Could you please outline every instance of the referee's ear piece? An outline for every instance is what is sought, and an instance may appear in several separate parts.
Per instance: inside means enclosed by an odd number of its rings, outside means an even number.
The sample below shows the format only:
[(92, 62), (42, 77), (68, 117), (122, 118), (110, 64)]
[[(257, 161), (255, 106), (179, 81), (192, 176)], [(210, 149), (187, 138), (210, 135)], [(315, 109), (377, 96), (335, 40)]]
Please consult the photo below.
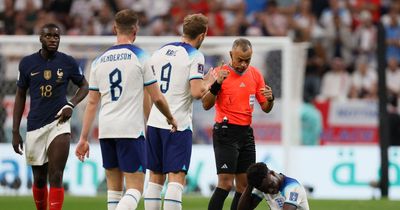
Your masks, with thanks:
[(230, 51), (229, 53), (230, 55), (231, 60), (232, 58), (232, 51)]

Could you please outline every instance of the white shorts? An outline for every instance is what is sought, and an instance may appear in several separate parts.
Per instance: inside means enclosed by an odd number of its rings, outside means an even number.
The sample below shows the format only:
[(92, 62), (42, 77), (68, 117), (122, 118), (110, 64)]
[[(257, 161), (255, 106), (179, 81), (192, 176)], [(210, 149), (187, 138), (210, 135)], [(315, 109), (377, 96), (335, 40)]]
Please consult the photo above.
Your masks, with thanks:
[(62, 124), (58, 124), (58, 120), (56, 120), (51, 123), (40, 128), (32, 131), (27, 132), (25, 144), (25, 152), (26, 160), (29, 165), (42, 165), (48, 162), (47, 151), (49, 146), (56, 136), (66, 133), (71, 133), (70, 120), (69, 120)]

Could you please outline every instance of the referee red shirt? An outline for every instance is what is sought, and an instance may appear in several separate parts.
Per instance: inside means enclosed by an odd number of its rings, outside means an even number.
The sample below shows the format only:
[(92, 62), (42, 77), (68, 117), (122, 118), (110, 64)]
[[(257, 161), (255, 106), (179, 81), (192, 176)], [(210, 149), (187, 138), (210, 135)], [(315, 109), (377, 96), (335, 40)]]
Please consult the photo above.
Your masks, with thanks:
[(241, 74), (228, 65), (225, 65), (221, 67), (215, 68), (212, 72), (214, 76), (221, 68), (230, 71), (229, 75), (223, 82), (216, 99), (215, 106), (216, 112), (215, 121), (219, 123), (223, 121), (225, 115), (228, 119), (228, 123), (238, 125), (250, 125), (252, 121), (252, 113), (254, 108), (254, 104), (256, 99), (260, 104), (267, 101), (266, 97), (261, 94), (260, 89), (266, 86), (262, 75), (258, 69), (252, 66), (250, 66)]

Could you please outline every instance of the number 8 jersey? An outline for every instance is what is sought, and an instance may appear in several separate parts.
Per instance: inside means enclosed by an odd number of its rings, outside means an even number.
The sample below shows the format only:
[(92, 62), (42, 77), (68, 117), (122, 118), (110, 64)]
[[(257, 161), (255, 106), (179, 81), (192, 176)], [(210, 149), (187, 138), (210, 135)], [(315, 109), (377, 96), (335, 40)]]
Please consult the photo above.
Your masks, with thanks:
[[(163, 93), (169, 105), (172, 114), (178, 122), (178, 130), (181, 131), (188, 129), (192, 130), (192, 125), (193, 99), (191, 95), (190, 84), (190, 80), (195, 79), (203, 79), (204, 69), (204, 55), (199, 51), (197, 49), (186, 43), (180, 42), (176, 42), (165, 45), (153, 54), (150, 60), (149, 65), (154, 72), (159, 83), (161, 92)], [(162, 113), (153, 105), (148, 121), (148, 125), (159, 128), (167, 129), (171, 129)]]
[(150, 69), (145, 67), (148, 56), (142, 49), (130, 44), (114, 45), (93, 61), (90, 74), (89, 83), (89, 89), (93, 91), (99, 91), (101, 96), (101, 105), (99, 113), (99, 138), (137, 138), (143, 135), (145, 130), (144, 124), (143, 99), (144, 86), (155, 83), (156, 79)]

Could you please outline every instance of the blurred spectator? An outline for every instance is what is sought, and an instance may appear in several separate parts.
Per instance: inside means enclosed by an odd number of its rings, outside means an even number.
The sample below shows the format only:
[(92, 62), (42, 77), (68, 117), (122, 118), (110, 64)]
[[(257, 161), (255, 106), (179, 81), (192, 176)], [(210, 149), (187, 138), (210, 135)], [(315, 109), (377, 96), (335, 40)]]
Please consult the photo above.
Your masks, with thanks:
[(107, 4), (103, 4), (99, 9), (97, 18), (91, 18), (91, 21), (93, 21), (94, 33), (94, 35), (113, 35), (113, 27), (114, 15), (111, 9)]
[(371, 64), (375, 64), (376, 62), (377, 29), (375, 25), (373, 24), (371, 15), (369, 11), (365, 10), (360, 13), (360, 19), (361, 23), (360, 24), (356, 29), (354, 33), (355, 42), (357, 47), (356, 46), (356, 50), (358, 54), (358, 56), (366, 56)]
[(221, 8), (225, 23), (226, 33), (225, 35), (238, 35), (240, 25), (240, 21), (241, 22), (245, 20), (245, 10), (246, 6), (244, 0), (217, 0), (218, 3)]
[(293, 29), (299, 32), (299, 36), (297, 40), (307, 42), (320, 38), (323, 34), (323, 32), (317, 21), (316, 16), (312, 13), (311, 8), (311, 0), (300, 0), (300, 2), (298, 5), (297, 11), (293, 18)]
[(369, 69), (368, 61), (366, 57), (359, 57), (356, 64), (356, 69), (357, 70), (352, 73), (351, 82), (351, 87), (349, 95), (350, 98), (356, 98), (363, 99), (372, 98), (376, 98), (377, 90), (377, 78), (376, 71), (371, 69)]
[(332, 22), (335, 15), (339, 16), (341, 23), (347, 26), (351, 26), (352, 21), (350, 11), (345, 7), (344, 0), (329, 0), (329, 7), (325, 9), (322, 13), (320, 18), (320, 22), (324, 28), (325, 27)]
[[(42, 9), (50, 13), (54, 14), (54, 16), (57, 20), (57, 22), (62, 23), (64, 28), (70, 27), (69, 26), (72, 16), (70, 16), (70, 12), (73, 1), (74, 0), (43, 0), (43, 5)], [(85, 11), (89, 14), (93, 13), (91, 12), (93, 11)]]
[(397, 95), (392, 95), (388, 97), (388, 113), (389, 133), (389, 141), (391, 146), (400, 146), (400, 115), (398, 109), (398, 99)]
[(388, 60), (386, 72), (386, 83), (388, 91), (388, 94), (389, 96), (394, 95), (399, 96), (400, 94), (400, 71), (398, 63), (399, 63), (397, 59), (395, 58), (389, 58)]
[(14, 0), (4, 0), (3, 3), (4, 7), (3, 11), (0, 12), (0, 26), (2, 29), (2, 34), (13, 35), (15, 32), (15, 25), (16, 20), (15, 20), (17, 13), (15, 9), (15, 4)]
[(319, 145), (320, 136), (322, 131), (322, 116), (319, 110), (314, 106), (312, 102), (313, 98), (305, 98), (302, 106), (300, 111), (301, 123), (301, 144), (304, 145)]
[(82, 35), (86, 35), (86, 30), (83, 30), (88, 28), (84, 27), (83, 20), (81, 16), (77, 15), (76, 14), (73, 18), (72, 16), (72, 20), (70, 28), (67, 30), (66, 34), (68, 35), (75, 36)]
[(388, 13), (381, 16), (381, 22), (382, 22), (384, 26), (388, 26), (392, 24), (393, 22), (392, 18), (398, 20), (395, 22), (400, 23), (400, 2), (399, 0), (395, 0), (390, 5)]
[(352, 34), (350, 26), (343, 23), (342, 20), (336, 12), (332, 17), (331, 22), (327, 22), (325, 26), (325, 35), (322, 40), (324, 48), (325, 47), (327, 55), (327, 60), (331, 60), (335, 57), (341, 57), (344, 61), (347, 66), (351, 66), (354, 59), (353, 58), (354, 43), (352, 39)]
[(287, 36), (288, 34), (289, 26), (289, 22), (286, 16), (279, 11), (277, 3), (275, 0), (269, 0), (265, 11), (262, 15), (263, 25), (265, 27), (266, 33), (269, 36)]
[(38, 3), (38, 0), (27, 0), (24, 8), (23, 7), (22, 11), (25, 15), (25, 29), (28, 35), (29, 34), (33, 34), (34, 30), (34, 26), (36, 21), (37, 21), (37, 15), (38, 11), (41, 7), (41, 3)]
[(314, 42), (312, 46), (308, 50), (305, 73), (303, 95), (306, 101), (310, 101), (320, 94), (321, 84), (321, 76), (325, 71), (327, 69), (325, 51), (322, 47), (320, 43)]
[(74, 0), (71, 7), (70, 12), (70, 16), (72, 17), (77, 15), (81, 16), (84, 24), (87, 24), (92, 17), (97, 16), (101, 8), (105, 2), (105, 0)]
[(357, 27), (362, 20), (360, 21), (358, 17), (358, 14), (362, 13), (362, 11), (368, 11), (371, 15), (372, 20), (375, 24), (376, 23), (380, 20), (380, 18), (381, 0), (348, 0), (346, 1), (348, 9), (350, 10), (353, 15), (353, 27)]
[(319, 96), (320, 99), (337, 100), (343, 101), (347, 99), (347, 95), (349, 92), (351, 83), (351, 79), (349, 74), (346, 70), (346, 68), (342, 58), (337, 57), (332, 60), (331, 65), (331, 70), (324, 74), (322, 78), (321, 92)]
[(386, 51), (386, 57), (389, 58), (396, 58), (399, 63), (400, 61), (400, 25), (398, 13), (391, 12), (393, 13), (389, 13), (388, 20), (387, 24), (384, 25), (385, 29), (386, 42), (387, 46)]
[(210, 36), (223, 36), (225, 31), (225, 18), (223, 15), (222, 10), (220, 6), (217, 1), (218, 0), (210, 0), (208, 3), (209, 11), (207, 15), (208, 19), (208, 30), (207, 35)]
[[(267, 7), (267, 3), (271, 0), (245, 0), (246, 5), (246, 9), (245, 12), (246, 18), (250, 23), (254, 21), (255, 17), (259, 13), (263, 12), (266, 7)], [(272, 0), (273, 1), (275, 0)]]
[[(145, 12), (147, 17), (148, 17), (149, 21), (152, 21), (159, 18), (169, 14), (169, 9), (171, 8), (172, 2), (177, 0), (161, 0), (163, 1), (157, 0), (115, 0), (116, 3), (119, 10), (127, 8), (131, 8), (135, 11), (141, 11)], [(187, 0), (180, 0), (180, 2), (174, 2), (178, 4), (184, 1), (189, 1)]]

